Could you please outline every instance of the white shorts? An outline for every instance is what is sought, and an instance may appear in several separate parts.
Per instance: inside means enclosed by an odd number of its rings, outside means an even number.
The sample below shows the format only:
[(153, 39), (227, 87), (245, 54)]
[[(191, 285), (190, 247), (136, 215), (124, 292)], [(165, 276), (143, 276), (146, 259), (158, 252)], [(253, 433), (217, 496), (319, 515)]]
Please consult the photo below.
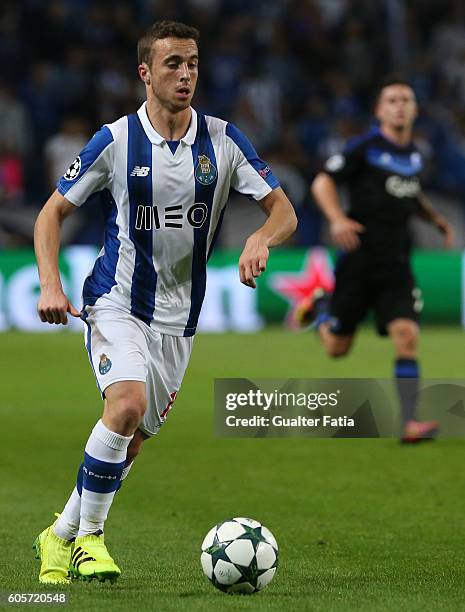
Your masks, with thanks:
[(85, 335), (85, 343), (97, 383), (103, 398), (106, 387), (116, 382), (134, 380), (145, 382), (147, 393), (147, 408), (139, 429), (150, 436), (156, 435), (164, 422), (180, 388), (183, 377), (189, 361), (193, 343), (193, 337), (173, 336), (159, 333), (134, 316), (115, 308), (86, 306), (83, 319), (86, 324)]

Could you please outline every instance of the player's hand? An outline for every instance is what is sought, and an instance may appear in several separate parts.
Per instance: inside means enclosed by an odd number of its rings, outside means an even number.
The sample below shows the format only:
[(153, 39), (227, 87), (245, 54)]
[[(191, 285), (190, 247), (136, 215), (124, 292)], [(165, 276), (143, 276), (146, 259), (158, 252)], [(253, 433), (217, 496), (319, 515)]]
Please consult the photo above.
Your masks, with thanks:
[(61, 289), (56, 288), (52, 290), (53, 289), (42, 290), (37, 308), (39, 316), (42, 322), (53, 324), (61, 324), (66, 325), (68, 321), (67, 313), (71, 314), (74, 317), (80, 317), (80, 313), (71, 303)]
[(365, 232), (365, 227), (356, 221), (345, 216), (333, 221), (330, 225), (330, 232), (332, 239), (337, 246), (347, 251), (353, 251), (360, 247), (360, 239), (358, 234)]
[(264, 239), (259, 234), (252, 234), (248, 239), (239, 260), (239, 271), (241, 283), (252, 288), (256, 288), (256, 283), (254, 279), (258, 277), (265, 271), (267, 262), (269, 255), (269, 250)]
[(455, 234), (453, 226), (444, 218), (440, 218), (436, 220), (436, 226), (439, 231), (443, 234), (444, 240), (443, 245), (445, 249), (449, 249), (453, 248), (455, 240)]

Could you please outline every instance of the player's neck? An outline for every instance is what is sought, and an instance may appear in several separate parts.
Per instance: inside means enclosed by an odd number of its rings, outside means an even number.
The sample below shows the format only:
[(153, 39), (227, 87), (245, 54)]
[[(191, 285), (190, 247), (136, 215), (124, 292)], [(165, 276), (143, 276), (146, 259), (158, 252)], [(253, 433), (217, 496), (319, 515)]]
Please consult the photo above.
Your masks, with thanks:
[(396, 129), (388, 125), (381, 125), (380, 130), (384, 137), (388, 140), (399, 146), (405, 146), (411, 143), (412, 137), (412, 132), (411, 128)]
[(167, 140), (179, 140), (184, 137), (188, 130), (190, 123), (192, 113), (190, 107), (176, 113), (172, 112), (158, 104), (153, 100), (148, 100), (146, 107), (148, 117), (153, 127), (157, 133)]

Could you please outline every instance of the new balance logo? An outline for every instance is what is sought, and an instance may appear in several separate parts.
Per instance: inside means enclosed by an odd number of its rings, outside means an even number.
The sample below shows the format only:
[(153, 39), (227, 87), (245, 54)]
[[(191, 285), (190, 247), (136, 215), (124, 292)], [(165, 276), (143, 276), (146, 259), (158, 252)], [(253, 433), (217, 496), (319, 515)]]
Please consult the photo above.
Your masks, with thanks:
[(130, 175), (131, 176), (144, 177), (148, 176), (148, 175), (150, 171), (150, 167), (140, 166), (136, 165), (132, 171)]

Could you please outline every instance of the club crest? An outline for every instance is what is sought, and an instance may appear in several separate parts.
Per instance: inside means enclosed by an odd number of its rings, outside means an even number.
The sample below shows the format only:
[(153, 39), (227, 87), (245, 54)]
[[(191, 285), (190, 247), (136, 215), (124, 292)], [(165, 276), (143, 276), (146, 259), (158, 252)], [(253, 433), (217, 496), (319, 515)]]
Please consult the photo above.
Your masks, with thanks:
[(197, 181), (203, 185), (209, 185), (216, 179), (217, 175), (217, 171), (216, 167), (212, 164), (211, 160), (205, 155), (198, 155), (198, 164), (195, 170), (195, 177)]
[(112, 366), (112, 363), (110, 359), (104, 354), (103, 353), (100, 357), (99, 367), (99, 371), (101, 375), (106, 375), (104, 374), (108, 373)]

